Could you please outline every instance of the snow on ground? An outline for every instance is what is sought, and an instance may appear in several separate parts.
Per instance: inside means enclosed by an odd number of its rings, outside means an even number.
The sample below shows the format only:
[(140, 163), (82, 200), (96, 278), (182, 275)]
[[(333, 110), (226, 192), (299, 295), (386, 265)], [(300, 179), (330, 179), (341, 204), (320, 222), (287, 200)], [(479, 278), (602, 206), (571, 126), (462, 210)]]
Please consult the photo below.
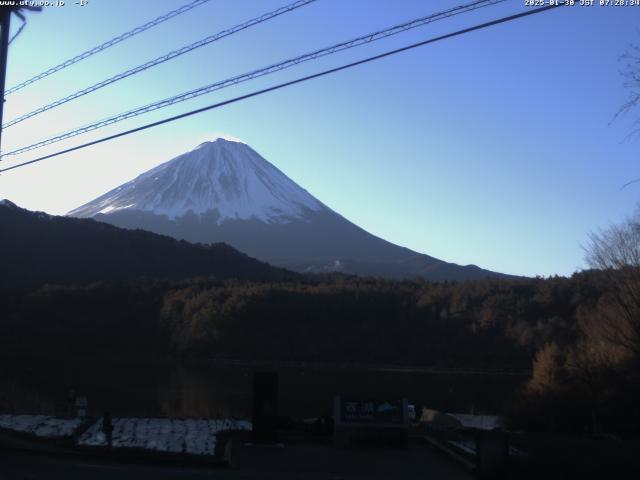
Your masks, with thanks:
[(473, 440), (449, 440), (448, 443), (457, 447), (467, 453), (474, 456), (476, 455), (476, 442)]
[(466, 414), (448, 413), (448, 415), (458, 420), (463, 427), (484, 430), (489, 430), (498, 429), (502, 427), (504, 423), (502, 417), (498, 416), (484, 415), (476, 415)]
[[(215, 451), (217, 433), (230, 430), (251, 430), (251, 422), (240, 420), (168, 419), (146, 418), (115, 418), (111, 421), (113, 426), (112, 439), (112, 448), (135, 448), (162, 452), (183, 453), (198, 455), (213, 455)], [(102, 431), (102, 419), (98, 419), (80, 438), (78, 444), (86, 446), (107, 446), (107, 437)]]
[(14, 415), (6, 414), (0, 416), (0, 428), (32, 434), (39, 437), (46, 438), (56, 438), (72, 436), (82, 424), (82, 418), (63, 418), (40, 415)]
[[(470, 455), (475, 456), (477, 448), (476, 441), (471, 439), (464, 439), (462, 440), (449, 440), (448, 443), (457, 447)], [(509, 446), (509, 456), (516, 457), (526, 457), (529, 455), (527, 453), (513, 446)]]

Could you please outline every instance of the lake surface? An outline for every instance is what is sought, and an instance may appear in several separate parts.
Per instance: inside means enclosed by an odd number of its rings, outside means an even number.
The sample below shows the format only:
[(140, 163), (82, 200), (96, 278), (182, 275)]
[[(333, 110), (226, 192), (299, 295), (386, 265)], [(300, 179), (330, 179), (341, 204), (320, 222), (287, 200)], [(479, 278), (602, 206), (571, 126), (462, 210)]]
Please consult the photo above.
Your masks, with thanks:
[(458, 413), (502, 414), (505, 400), (526, 380), (526, 376), (505, 374), (439, 373), (425, 371), (379, 370), (356, 368), (286, 366), (277, 368), (264, 366), (218, 365), (212, 363), (104, 361), (93, 361), (88, 359), (52, 358), (10, 355), (0, 357), (0, 408), (25, 413), (61, 414), (67, 407), (70, 388), (88, 399), (90, 415), (99, 415), (107, 408), (114, 416), (154, 416), (189, 418), (212, 417), (251, 417), (252, 374), (256, 371), (276, 371), (279, 375), (279, 414), (294, 417), (310, 417), (331, 414), (334, 395), (385, 397), (404, 397), (417, 406)]

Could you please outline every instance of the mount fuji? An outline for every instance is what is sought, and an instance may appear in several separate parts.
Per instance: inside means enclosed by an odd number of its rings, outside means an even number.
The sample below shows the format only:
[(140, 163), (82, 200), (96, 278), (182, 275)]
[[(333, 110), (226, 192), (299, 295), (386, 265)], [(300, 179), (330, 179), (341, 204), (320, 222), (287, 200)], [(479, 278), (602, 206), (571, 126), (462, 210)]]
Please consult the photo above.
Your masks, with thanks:
[(204, 143), (192, 150), (156, 167), (86, 204), (69, 212), (69, 216), (90, 218), (125, 228), (146, 230), (197, 243), (225, 242), (243, 252), (271, 264), (303, 272), (327, 272), (331, 271), (398, 278), (422, 277), (428, 280), (464, 280), (506, 276), (471, 265), (462, 266), (440, 260), (396, 245), (370, 234), (332, 210), (294, 182), (245, 143), (218, 138), (214, 141)]

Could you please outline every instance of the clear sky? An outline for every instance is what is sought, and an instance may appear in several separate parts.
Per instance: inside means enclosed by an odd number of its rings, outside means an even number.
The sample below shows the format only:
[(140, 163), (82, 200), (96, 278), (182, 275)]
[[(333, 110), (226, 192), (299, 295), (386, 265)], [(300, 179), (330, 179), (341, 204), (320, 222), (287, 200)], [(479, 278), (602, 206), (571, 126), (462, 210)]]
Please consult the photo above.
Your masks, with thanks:
[[(582, 247), (590, 231), (622, 219), (636, 207), (640, 186), (619, 187), (640, 175), (640, 141), (625, 141), (633, 117), (609, 123), (626, 96), (618, 60), (631, 43), (640, 43), (640, 7), (575, 7), (565, 7), (417, 49), (386, 59), (3, 174), (0, 178), (0, 196), (30, 209), (61, 215), (160, 163), (224, 132), (243, 140), (324, 203), (368, 231), (390, 241), (448, 261), (522, 275), (568, 275), (584, 266)], [(465, 2), (461, 0), (322, 0), (190, 53), (5, 130), (3, 151), (178, 93)], [(284, 0), (214, 0), (7, 97), (5, 121), (169, 51), (294, 1)], [(65, 7), (46, 7), (41, 14), (27, 14), (28, 24), (10, 46), (7, 88), (68, 58), (184, 4), (188, 0), (90, 0), (85, 7), (68, 0)], [(279, 82), (526, 9), (523, 0), (515, 0), (434, 24), (176, 105), (40, 150), (5, 160), (5, 166), (154, 120), (219, 101)], [(20, 23), (14, 16), (13, 32)]]

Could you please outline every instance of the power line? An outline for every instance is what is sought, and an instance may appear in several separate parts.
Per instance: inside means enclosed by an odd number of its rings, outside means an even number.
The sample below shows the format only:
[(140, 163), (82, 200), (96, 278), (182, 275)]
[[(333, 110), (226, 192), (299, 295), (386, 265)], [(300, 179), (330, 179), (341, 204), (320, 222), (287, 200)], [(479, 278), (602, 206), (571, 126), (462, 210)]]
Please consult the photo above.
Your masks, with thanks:
[(19, 36), (26, 26), (26, 20), (22, 15), (21, 18), (22, 22), (20, 26), (13, 36), (12, 35), (8, 42), (9, 45)]
[(63, 69), (134, 36), (160, 24), (207, 2), (211, 0), (195, 0), (165, 14), (160, 16), (153, 20), (135, 28), (86, 51), (63, 62), (7, 90), (4, 95), (8, 95)]
[(379, 40), (415, 28), (440, 20), (481, 8), (504, 2), (507, 0), (481, 0), (459, 6), (382, 30), (355, 38), (351, 40), (283, 61), (269, 66), (220, 81), (192, 90), (137, 108), (104, 119), (60, 134), (8, 152), (0, 156), (0, 159), (8, 156), (15, 155), (39, 148), (125, 120), (146, 113), (179, 103), (218, 90), (292, 67), (301, 63)]
[(426, 40), (347, 64), (293, 80), (214, 104), (128, 130), (47, 155), (2, 169), (0, 169), (0, 173), (12, 170), (57, 156), (89, 147), (101, 143), (174, 121), (200, 113), (218, 108), (293, 85), (334, 73), (377, 60), (416, 48), (457, 36), (536, 14), (562, 6), (565, 4), (563, 3), (546, 6), (501, 18)]
[(298, 1), (262, 15), (230, 28), (217, 33), (156, 58), (138, 66), (120, 73), (86, 88), (71, 94), (16, 118), (1, 126), (5, 129), (20, 122), (102, 88), (133, 75), (141, 72), (216, 41), (289, 12), (296, 9), (307, 5), (317, 0), (298, 0)]
[[(39, 12), (42, 10), (42, 6), (16, 5), (6, 6), (0, 10), (0, 27), (1, 31), (0, 40), (0, 153), (1, 151), (2, 127), (4, 111), (4, 105), (6, 97), (5, 86), (8, 51), (9, 44), (22, 32), (27, 22), (26, 18), (21, 11)], [(14, 14), (23, 21), (15, 35), (9, 39), (9, 32), (12, 14)]]

